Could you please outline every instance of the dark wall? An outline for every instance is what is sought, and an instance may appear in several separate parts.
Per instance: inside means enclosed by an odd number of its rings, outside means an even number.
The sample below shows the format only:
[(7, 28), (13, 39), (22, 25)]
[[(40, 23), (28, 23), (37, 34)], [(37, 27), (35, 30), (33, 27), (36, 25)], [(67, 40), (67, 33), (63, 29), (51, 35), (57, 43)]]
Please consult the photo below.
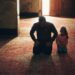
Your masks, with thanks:
[(75, 0), (56, 0), (58, 1), (54, 0), (51, 0), (51, 4), (50, 8), (51, 6), (50, 14), (51, 16), (55, 16), (66, 17), (75, 17)]
[(16, 1), (18, 0), (0, 0), (0, 34), (10, 34), (8, 33), (13, 34), (14, 31), (16, 34), (17, 30), (16, 32), (17, 28), (17, 2)]
[(62, 0), (62, 15), (65, 16), (71, 17), (75, 17), (75, 0)]

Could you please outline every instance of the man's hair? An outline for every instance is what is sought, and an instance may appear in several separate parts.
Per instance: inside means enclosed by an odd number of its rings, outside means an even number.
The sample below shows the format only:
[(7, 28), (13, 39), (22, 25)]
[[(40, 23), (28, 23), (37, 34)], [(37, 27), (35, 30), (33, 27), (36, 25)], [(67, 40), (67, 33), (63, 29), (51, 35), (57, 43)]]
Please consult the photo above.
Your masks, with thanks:
[(46, 20), (44, 16), (40, 16), (39, 18), (39, 22), (45, 22)]

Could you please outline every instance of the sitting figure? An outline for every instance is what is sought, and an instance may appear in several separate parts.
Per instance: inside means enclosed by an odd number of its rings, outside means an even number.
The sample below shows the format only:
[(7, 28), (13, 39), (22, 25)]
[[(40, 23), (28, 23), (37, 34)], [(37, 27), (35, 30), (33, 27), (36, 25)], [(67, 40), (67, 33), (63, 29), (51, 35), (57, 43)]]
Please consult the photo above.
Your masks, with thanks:
[(68, 39), (68, 33), (65, 27), (61, 27), (60, 32), (61, 33), (57, 36), (56, 40), (58, 52), (60, 54), (66, 54), (67, 53), (67, 49)]
[[(55, 39), (57, 35), (57, 31), (53, 24), (48, 22), (47, 23), (45, 17), (41, 16), (40, 18), (39, 16), (39, 22), (35, 23), (34, 24), (31, 29), (30, 31), (30, 35), (33, 41), (34, 41), (33, 54), (37, 55), (38, 54), (43, 53), (49, 55), (52, 53), (52, 46), (53, 42)], [(37, 33), (35, 38), (34, 32), (35, 33), (36, 32)], [(53, 33), (53, 36), (51, 36), (51, 33)]]

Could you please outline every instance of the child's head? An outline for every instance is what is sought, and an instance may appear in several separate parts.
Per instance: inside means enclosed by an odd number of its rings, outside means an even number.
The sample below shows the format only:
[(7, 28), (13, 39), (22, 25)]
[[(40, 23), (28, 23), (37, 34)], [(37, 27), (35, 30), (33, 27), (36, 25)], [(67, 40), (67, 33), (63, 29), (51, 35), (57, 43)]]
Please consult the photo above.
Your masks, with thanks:
[(66, 35), (68, 39), (68, 33), (66, 27), (62, 26), (64, 27), (61, 27), (60, 31), (61, 35)]

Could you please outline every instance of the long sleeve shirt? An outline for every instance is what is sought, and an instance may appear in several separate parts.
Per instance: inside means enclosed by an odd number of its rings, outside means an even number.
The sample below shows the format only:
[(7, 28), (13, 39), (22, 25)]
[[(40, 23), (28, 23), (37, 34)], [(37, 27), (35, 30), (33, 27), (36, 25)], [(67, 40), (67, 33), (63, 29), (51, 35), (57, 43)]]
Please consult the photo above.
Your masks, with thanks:
[[(48, 22), (42, 23), (36, 22), (38, 23), (35, 23), (32, 27), (30, 31), (30, 35), (33, 41), (35, 42), (36, 40), (45, 42), (49, 42), (50, 40), (50, 42), (54, 41), (57, 36), (57, 31), (53, 24)], [(36, 30), (37, 34), (37, 39), (34, 34)], [(53, 33), (53, 36), (51, 36), (51, 33)]]

